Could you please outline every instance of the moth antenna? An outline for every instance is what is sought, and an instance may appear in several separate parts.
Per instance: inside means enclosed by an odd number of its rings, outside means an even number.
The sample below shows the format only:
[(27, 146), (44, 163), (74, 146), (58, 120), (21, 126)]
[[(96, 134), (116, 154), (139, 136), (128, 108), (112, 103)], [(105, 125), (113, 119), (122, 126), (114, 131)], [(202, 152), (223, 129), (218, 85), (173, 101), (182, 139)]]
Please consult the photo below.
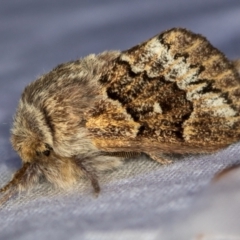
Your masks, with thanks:
[[(0, 207), (6, 203), (10, 198), (16, 194), (17, 194), (18, 191), (17, 190), (14, 186), (13, 188), (8, 188), (8, 189), (5, 193), (0, 199)], [(3, 192), (1, 188), (0, 192)]]
[(36, 171), (36, 164), (24, 163), (22, 167), (15, 173), (11, 181), (5, 185), (5, 186), (0, 189), (0, 194), (3, 193), (3, 195), (0, 199), (0, 206), (4, 204), (9, 199), (14, 195), (21, 191), (23, 191), (27, 189), (34, 183), (38, 181), (40, 173), (40, 171)]
[(27, 170), (29, 164), (24, 164), (22, 168), (17, 171), (11, 181), (5, 185), (5, 186), (0, 189), (0, 193), (4, 193), (2, 197), (0, 199), (0, 206), (6, 203), (13, 195), (17, 194), (19, 190), (18, 188), (20, 181), (19, 181), (22, 177), (26, 171), (26, 168)]
[(14, 181), (10, 181), (10, 182), (0, 189), (0, 193), (2, 193), (6, 192), (10, 189), (14, 187), (16, 185), (12, 182)]
[(30, 164), (29, 163), (25, 163), (14, 175), (11, 181), (5, 185), (5, 186), (0, 189), (0, 192), (5, 192), (12, 188), (17, 186), (18, 184), (19, 186), (20, 180), (24, 175)]

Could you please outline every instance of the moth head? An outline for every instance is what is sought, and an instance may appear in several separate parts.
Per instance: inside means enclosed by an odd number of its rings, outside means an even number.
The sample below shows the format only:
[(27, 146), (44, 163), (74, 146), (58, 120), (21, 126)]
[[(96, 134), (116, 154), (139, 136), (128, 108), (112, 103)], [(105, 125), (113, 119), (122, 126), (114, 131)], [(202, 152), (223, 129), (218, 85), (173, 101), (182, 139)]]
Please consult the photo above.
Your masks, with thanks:
[[(16, 128), (16, 123), (14, 128), (12, 130), (13, 133), (11, 137), (11, 140), (13, 147), (18, 153), (23, 162), (23, 166), (29, 166), (24, 171), (21, 177), (23, 180), (20, 184), (20, 188), (27, 189), (29, 185), (32, 185), (31, 182), (35, 181), (37, 182), (40, 176), (44, 177), (48, 181), (57, 187), (63, 188), (67, 188), (74, 185), (77, 181), (77, 177), (82, 174), (81, 170), (77, 168), (75, 163), (72, 158), (68, 158), (57, 155), (54, 151), (52, 147), (46, 140), (45, 136), (40, 134), (36, 134), (37, 131), (21, 128)], [(31, 176), (33, 180), (29, 181), (25, 176)]]
[(51, 158), (50, 157), (50, 156), (53, 151), (52, 147), (47, 143), (42, 142), (41, 140), (36, 137), (27, 136), (27, 137), (20, 136), (16, 135), (12, 135), (11, 137), (11, 141), (14, 149), (17, 151), (23, 162), (32, 162), (38, 160), (45, 161)]
[(32, 162), (40, 159), (44, 160), (50, 157), (52, 150), (53, 152), (52, 145), (52, 136), (49, 128), (46, 122), (44, 115), (40, 109), (34, 106), (27, 103), (23, 103), (21, 100), (14, 119), (12, 130), (11, 141), (13, 148), (17, 151), (21, 158), (23, 162)]

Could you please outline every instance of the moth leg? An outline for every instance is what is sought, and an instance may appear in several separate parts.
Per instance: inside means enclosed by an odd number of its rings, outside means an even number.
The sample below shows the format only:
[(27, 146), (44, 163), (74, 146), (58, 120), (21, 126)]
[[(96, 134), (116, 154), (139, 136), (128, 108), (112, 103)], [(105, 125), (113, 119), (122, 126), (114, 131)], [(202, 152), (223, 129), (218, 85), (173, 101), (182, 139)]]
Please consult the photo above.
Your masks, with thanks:
[(26, 190), (27, 189), (36, 182), (39, 178), (40, 172), (35, 171), (36, 169), (34, 165), (29, 163), (24, 163), (24, 164), (14, 175), (11, 181), (5, 185), (5, 186), (0, 189), (0, 194), (3, 194), (0, 199), (0, 206), (7, 202), (9, 199), (20, 191)]
[(162, 155), (161, 155), (154, 153), (147, 153), (150, 157), (152, 159), (162, 164), (163, 165), (167, 165), (172, 163), (173, 161), (169, 159), (168, 159)]
[[(92, 161), (90, 157), (86, 157), (82, 159), (76, 159), (76, 162), (87, 178), (90, 180), (96, 196), (98, 196), (99, 192), (100, 192), (100, 188), (96, 171), (91, 165), (91, 161)], [(100, 152), (100, 153), (98, 152), (96, 156), (107, 156), (118, 157), (123, 159), (135, 157), (139, 156), (142, 153), (140, 152)]]
[(101, 189), (100, 188), (99, 182), (98, 181), (97, 176), (94, 169), (89, 166), (88, 167), (85, 163), (84, 165), (84, 161), (77, 161), (77, 163), (85, 175), (91, 182), (91, 184), (94, 190), (95, 196), (96, 194), (96, 198), (99, 194)]

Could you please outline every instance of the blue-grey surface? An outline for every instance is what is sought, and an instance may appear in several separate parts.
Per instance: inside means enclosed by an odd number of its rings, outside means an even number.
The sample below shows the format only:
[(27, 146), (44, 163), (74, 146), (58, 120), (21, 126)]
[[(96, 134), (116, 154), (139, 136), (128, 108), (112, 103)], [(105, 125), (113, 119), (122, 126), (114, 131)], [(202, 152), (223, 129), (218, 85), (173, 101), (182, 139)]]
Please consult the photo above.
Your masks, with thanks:
[[(204, 239), (240, 239), (240, 216), (239, 185), (236, 180), (240, 180), (239, 173), (227, 180), (230, 184), (212, 189), (210, 182), (216, 172), (240, 160), (239, 152), (240, 145), (237, 144), (215, 154), (206, 156), (192, 156), (186, 157), (169, 166), (162, 166), (146, 158), (129, 161), (120, 169), (101, 178), (102, 192), (98, 198), (93, 197), (88, 183), (81, 183), (74, 189), (67, 192), (56, 190), (45, 183), (37, 187), (32, 191), (10, 200), (0, 211), (0, 240), (17, 239), (48, 239), (54, 240), (69, 239), (195, 239), (200, 236)], [(20, 158), (10, 149), (9, 132), (13, 115), (20, 95), (25, 85), (40, 75), (52, 69), (57, 64), (84, 56), (90, 53), (96, 53), (112, 49), (124, 50), (168, 28), (180, 26), (205, 35), (216, 47), (220, 49), (230, 58), (240, 57), (240, 0), (180, 0), (176, 1), (162, 0), (134, 0), (130, 1), (96, 0), (89, 1), (47, 0), (36, 1), (24, 0), (0, 1), (0, 185), (2, 186), (20, 166)], [(200, 203), (198, 199), (206, 199)], [(218, 209), (225, 209), (225, 212)]]

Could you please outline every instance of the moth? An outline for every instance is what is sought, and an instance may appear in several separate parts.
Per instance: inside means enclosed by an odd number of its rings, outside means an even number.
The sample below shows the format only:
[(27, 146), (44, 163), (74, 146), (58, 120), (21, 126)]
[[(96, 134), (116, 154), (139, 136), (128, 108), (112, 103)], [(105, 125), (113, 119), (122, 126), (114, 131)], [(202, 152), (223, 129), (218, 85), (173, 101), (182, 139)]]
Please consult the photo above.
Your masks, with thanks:
[(0, 190), (2, 194), (1, 203), (7, 201), (12, 195), (27, 189), (38, 183), (40, 178), (44, 178), (54, 185), (65, 189), (73, 185), (81, 178), (88, 178), (96, 194), (100, 192), (98, 180), (99, 173), (119, 167), (125, 159), (136, 157), (143, 153), (162, 164), (168, 163), (167, 154), (177, 154), (212, 153), (240, 140), (240, 89), (239, 62), (233, 62), (229, 60), (217, 49), (211, 45), (205, 37), (182, 28), (172, 28), (126, 51), (107, 51), (96, 55), (92, 54), (82, 59), (61, 64), (28, 85), (23, 92), (15, 115), (11, 132), (11, 142), (13, 147), (22, 159), (22, 166), (14, 175), (11, 181)]

